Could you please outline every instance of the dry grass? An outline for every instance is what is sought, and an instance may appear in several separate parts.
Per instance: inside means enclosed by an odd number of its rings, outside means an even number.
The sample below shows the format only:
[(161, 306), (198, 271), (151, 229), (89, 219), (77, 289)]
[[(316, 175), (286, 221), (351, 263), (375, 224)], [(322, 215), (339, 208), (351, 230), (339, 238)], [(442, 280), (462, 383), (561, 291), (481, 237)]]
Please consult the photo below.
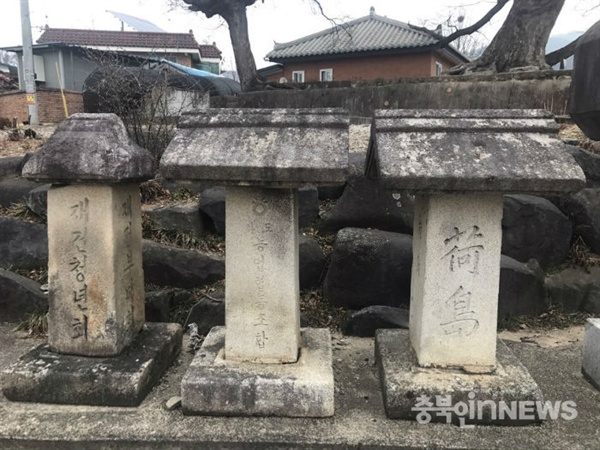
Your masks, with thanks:
[(323, 328), (329, 328), (333, 331), (340, 331), (347, 315), (348, 310), (344, 308), (332, 306), (323, 296), (322, 290), (318, 290), (306, 291), (302, 292), (300, 300), (300, 308), (310, 327)]
[(32, 314), (26, 319), (19, 324), (15, 329), (15, 331), (27, 332), (28, 337), (35, 338), (46, 338), (48, 330), (47, 312), (37, 312)]
[(14, 218), (25, 221), (35, 223), (46, 223), (46, 217), (41, 217), (36, 214), (23, 202), (18, 203), (14, 203), (8, 208), (0, 206), (0, 215), (2, 216)]
[(187, 249), (191, 249), (215, 256), (225, 256), (225, 242), (223, 238), (215, 234), (207, 233), (200, 238), (191, 234), (168, 230), (164, 230), (159, 227), (145, 214), (143, 214), (142, 229), (143, 237), (162, 244)]
[(546, 311), (538, 316), (526, 316), (512, 317), (505, 320), (498, 328), (511, 331), (527, 328), (539, 330), (558, 329), (565, 329), (577, 325), (583, 325), (587, 318), (593, 317), (594, 314), (582, 312), (576, 312), (570, 313), (564, 312), (560, 305), (551, 304)]
[(579, 236), (572, 245), (567, 258), (566, 263), (567, 267), (577, 267), (582, 268), (589, 273), (591, 268), (592, 267), (600, 265), (600, 255), (594, 254), (581, 237)]

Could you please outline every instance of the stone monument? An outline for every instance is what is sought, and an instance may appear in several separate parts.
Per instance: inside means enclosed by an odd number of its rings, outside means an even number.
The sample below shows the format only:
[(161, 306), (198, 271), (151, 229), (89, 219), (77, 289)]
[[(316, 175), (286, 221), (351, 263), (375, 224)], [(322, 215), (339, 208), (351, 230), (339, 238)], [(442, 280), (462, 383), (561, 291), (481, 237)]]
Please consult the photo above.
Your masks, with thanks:
[(182, 330), (177, 324), (145, 324), (140, 193), (137, 183), (153, 177), (153, 160), (148, 152), (131, 142), (120, 119), (115, 114), (75, 114), (61, 124), (49, 140), (23, 167), (23, 177), (53, 184), (48, 193), (49, 292), (48, 343), (25, 355), (4, 373), (3, 392), (8, 399), (18, 401), (99, 405), (133, 406), (139, 404), (181, 349)]
[[(496, 336), (499, 280), (502, 234), (503, 193), (526, 192), (530, 193), (576, 191), (583, 187), (585, 180), (582, 170), (565, 151), (557, 135), (558, 127), (549, 113), (533, 110), (399, 110), (376, 112), (367, 169), (370, 175), (378, 177), (385, 188), (411, 191), (416, 194), (409, 330), (379, 330), (376, 339), (376, 355), (378, 359), (386, 411), (390, 418), (417, 418), (416, 400), (452, 396), (452, 408), (457, 402), (478, 401), (507, 402), (541, 400), (541, 392), (526, 370)], [(469, 417), (470, 422), (490, 423), (507, 422), (497, 418), (489, 406), (477, 417)]]
[[(600, 91), (599, 86), (600, 60), (600, 21), (598, 21), (584, 34), (580, 38), (575, 51), (575, 57), (569, 101), (569, 112), (574, 121), (591, 140), (600, 140)], [(600, 389), (600, 319), (588, 319), (586, 323), (583, 353), (582, 371), (584, 375), (596, 388)]]
[(307, 185), (335, 185), (345, 182), (348, 165), (348, 115), (338, 110), (316, 109), (215, 109), (186, 116), (180, 123), (178, 131), (162, 158), (160, 171), (166, 179), (198, 180), (226, 186), (226, 327), (212, 328), (182, 381), (182, 406), (185, 414), (223, 415), (331, 416), (334, 409), (331, 337), (327, 329), (300, 329), (298, 247), (298, 220), (297, 189)]

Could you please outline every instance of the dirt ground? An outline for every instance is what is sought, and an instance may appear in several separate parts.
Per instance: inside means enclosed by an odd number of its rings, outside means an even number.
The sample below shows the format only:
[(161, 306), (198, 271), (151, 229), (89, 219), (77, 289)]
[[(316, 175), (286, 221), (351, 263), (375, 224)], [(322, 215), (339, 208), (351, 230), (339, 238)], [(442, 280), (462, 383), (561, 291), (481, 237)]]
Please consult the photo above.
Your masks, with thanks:
[(584, 336), (584, 325), (577, 325), (562, 329), (542, 329), (544, 330), (526, 328), (516, 331), (503, 331), (498, 334), (500, 338), (508, 341), (528, 343), (536, 345), (542, 348), (553, 348), (567, 346), (577, 343), (582, 343)]
[(46, 124), (32, 127), (37, 134), (37, 138), (24, 138), (23, 134), (26, 128), (19, 128), (20, 138), (19, 140), (14, 141), (9, 138), (11, 131), (9, 130), (0, 130), (0, 158), (20, 156), (37, 151), (54, 132), (56, 128), (57, 124)]

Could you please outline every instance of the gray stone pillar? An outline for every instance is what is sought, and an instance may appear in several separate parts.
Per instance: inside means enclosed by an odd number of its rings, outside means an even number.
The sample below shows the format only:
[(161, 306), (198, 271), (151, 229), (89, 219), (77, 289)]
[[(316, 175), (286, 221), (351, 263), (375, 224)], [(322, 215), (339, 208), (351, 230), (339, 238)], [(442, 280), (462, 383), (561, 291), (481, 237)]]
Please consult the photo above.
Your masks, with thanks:
[(227, 415), (331, 416), (334, 408), (331, 338), (327, 329), (299, 329), (298, 223), (297, 188), (307, 185), (335, 185), (345, 182), (348, 166), (348, 115), (338, 110), (216, 109), (190, 115), (180, 121), (178, 132), (163, 156), (161, 163), (161, 174), (168, 179), (200, 180), (226, 186), (226, 326), (212, 329), (182, 380), (182, 406), (185, 414)]
[(131, 142), (120, 119), (114, 114), (76, 114), (63, 122), (42, 148), (28, 161), (23, 170), (23, 177), (53, 183), (48, 195), (49, 290), (48, 343), (22, 358), (8, 373), (3, 391), (10, 400), (101, 405), (137, 405), (177, 354), (181, 346), (181, 328), (174, 324), (148, 324), (144, 331), (144, 279), (142, 265), (142, 240), (140, 194), (137, 182), (153, 177), (153, 160), (149, 153)]
[(228, 187), (226, 191), (226, 216), (227, 220), (226, 237), (227, 247), (226, 270), (226, 321), (228, 329), (236, 331), (225, 334), (225, 359), (233, 361), (263, 363), (293, 363), (297, 361), (300, 344), (298, 212), (297, 191), (290, 189), (272, 189), (241, 187)]
[(409, 331), (379, 330), (376, 337), (376, 347), (386, 411), (390, 418), (415, 419), (420, 411), (415, 399), (430, 399), (433, 404), (441, 398), (449, 415), (431, 413), (431, 419), (440, 421), (452, 416), (454, 421), (485, 423), (503, 422), (488, 407), (460, 419), (452, 409), (458, 401), (516, 401), (541, 400), (541, 392), (527, 371), (496, 336), (501, 244), (502, 194), (506, 192), (553, 192), (578, 190), (584, 186), (585, 179), (581, 170), (556, 136), (558, 127), (550, 114), (542, 111), (522, 110), (400, 110), (376, 112), (368, 165), (370, 175), (378, 177), (383, 186), (391, 190), (409, 190), (416, 194)]

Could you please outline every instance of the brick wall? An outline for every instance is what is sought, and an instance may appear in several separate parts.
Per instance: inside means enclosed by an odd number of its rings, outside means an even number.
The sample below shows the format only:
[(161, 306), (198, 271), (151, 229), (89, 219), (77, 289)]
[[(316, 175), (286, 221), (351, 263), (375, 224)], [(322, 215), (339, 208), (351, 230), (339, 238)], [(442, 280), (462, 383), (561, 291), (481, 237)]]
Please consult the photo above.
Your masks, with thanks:
[(369, 56), (358, 58), (333, 59), (329, 60), (297, 62), (284, 64), (283, 72), (268, 76), (268, 81), (277, 82), (284, 76), (291, 83), (293, 79), (292, 72), (303, 70), (306, 83), (320, 81), (320, 69), (333, 69), (333, 81), (358, 80), (368, 80), (398, 78), (411, 78), (431, 76), (435, 75), (435, 61), (440, 62), (446, 70), (453, 65), (442, 55), (430, 53), (416, 53), (385, 56)]
[[(41, 123), (58, 123), (65, 119), (61, 94), (59, 90), (38, 90), (37, 95), (39, 119)], [(15, 117), (21, 122), (27, 120), (28, 116), (25, 94), (23, 91), (14, 91), (0, 94), (0, 117), (5, 117), (11, 120)], [(65, 95), (69, 114), (84, 112), (82, 94), (77, 92), (65, 91)]]

